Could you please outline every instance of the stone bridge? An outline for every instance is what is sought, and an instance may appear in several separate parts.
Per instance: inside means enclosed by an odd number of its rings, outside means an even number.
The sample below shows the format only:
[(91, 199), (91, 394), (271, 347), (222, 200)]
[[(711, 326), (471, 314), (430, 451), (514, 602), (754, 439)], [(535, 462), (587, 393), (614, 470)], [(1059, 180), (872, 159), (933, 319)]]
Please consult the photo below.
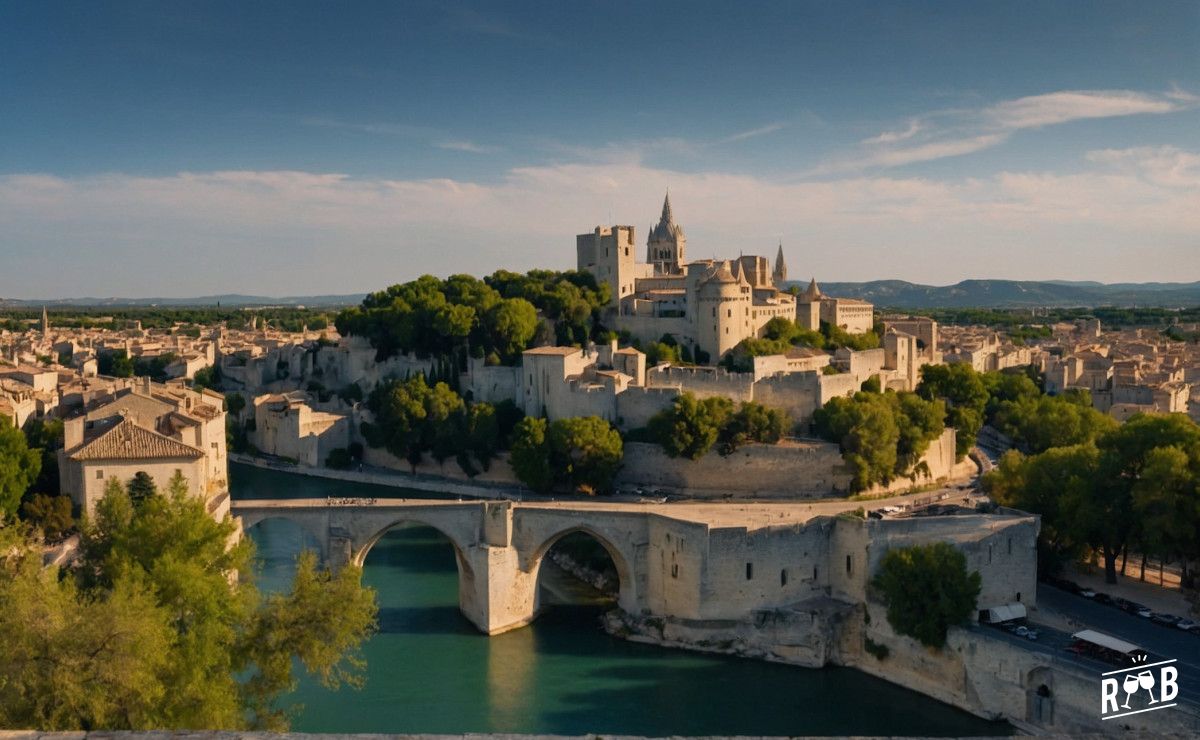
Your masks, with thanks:
[(284, 519), (299, 525), (318, 545), (321, 560), (335, 567), (349, 563), (362, 565), (374, 545), (392, 528), (408, 524), (431, 526), (447, 537), (455, 550), (459, 576), (459, 608), (481, 631), (493, 634), (523, 626), (533, 620), (538, 610), (538, 575), (544, 556), (559, 539), (572, 532), (584, 532), (595, 538), (611, 556), (620, 580), (618, 603), (623, 610), (636, 615), (646, 609), (647, 568), (645, 563), (651, 517), (643, 506), (544, 503), (527, 504), (504, 501), (455, 501), (387, 499), (295, 499), (235, 501), (231, 508), (246, 530), (266, 519)]

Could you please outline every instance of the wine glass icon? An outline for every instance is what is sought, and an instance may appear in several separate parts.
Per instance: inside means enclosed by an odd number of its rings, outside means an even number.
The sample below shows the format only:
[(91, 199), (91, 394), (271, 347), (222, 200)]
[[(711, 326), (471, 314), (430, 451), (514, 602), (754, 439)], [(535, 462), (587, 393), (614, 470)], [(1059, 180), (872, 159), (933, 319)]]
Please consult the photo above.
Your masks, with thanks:
[(1127, 694), (1125, 701), (1121, 708), (1130, 709), (1129, 701), (1133, 694), (1137, 692), (1140, 685), (1140, 681), (1138, 676), (1133, 674), (1126, 674), (1123, 681), (1122, 688)]
[(1141, 687), (1146, 689), (1150, 698), (1149, 703), (1153, 704), (1159, 701), (1153, 696), (1152, 689), (1156, 684), (1153, 674), (1149, 669), (1136, 674)]

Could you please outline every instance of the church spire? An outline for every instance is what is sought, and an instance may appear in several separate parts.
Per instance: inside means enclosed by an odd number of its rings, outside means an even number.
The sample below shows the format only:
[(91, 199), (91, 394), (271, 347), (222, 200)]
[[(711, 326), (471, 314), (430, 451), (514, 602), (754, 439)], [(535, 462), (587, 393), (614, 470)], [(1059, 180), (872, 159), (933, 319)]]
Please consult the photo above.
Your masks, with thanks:
[(668, 224), (668, 225), (673, 224), (673, 217), (669, 197), (669, 189), (668, 189), (665, 196), (661, 217), (661, 223)]
[(777, 253), (773, 274), (773, 280), (777, 288), (782, 286), (787, 279), (787, 267), (784, 258), (782, 247), (782, 243), (780, 241)]

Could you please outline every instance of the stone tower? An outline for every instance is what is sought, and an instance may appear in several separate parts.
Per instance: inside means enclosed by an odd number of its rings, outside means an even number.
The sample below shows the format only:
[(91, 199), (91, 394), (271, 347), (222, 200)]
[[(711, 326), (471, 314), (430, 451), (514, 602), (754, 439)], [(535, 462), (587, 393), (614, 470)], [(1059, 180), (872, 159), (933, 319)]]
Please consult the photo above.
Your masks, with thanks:
[(50, 327), (47, 309), (43, 306), (40, 329), (43, 336), (48, 336)]
[(776, 287), (781, 289), (787, 278), (787, 269), (784, 257), (781, 242), (778, 249), (773, 272), (773, 281)]
[(635, 288), (635, 260), (634, 249), (635, 231), (633, 226), (614, 225), (610, 227), (597, 226), (593, 232), (576, 236), (577, 269), (591, 272), (598, 282), (608, 284), (610, 288), (610, 305), (618, 309), (622, 300), (632, 296)]
[(682, 274), (682, 266), (686, 263), (685, 253), (686, 239), (682, 227), (674, 223), (669, 197), (667, 192), (659, 222), (650, 231), (647, 243), (647, 263), (653, 264), (654, 274)]
[(752, 288), (743, 275), (735, 276), (727, 262), (717, 262), (701, 278), (697, 289), (696, 336), (699, 347), (710, 355), (710, 361), (715, 362), (748, 335), (749, 316)]

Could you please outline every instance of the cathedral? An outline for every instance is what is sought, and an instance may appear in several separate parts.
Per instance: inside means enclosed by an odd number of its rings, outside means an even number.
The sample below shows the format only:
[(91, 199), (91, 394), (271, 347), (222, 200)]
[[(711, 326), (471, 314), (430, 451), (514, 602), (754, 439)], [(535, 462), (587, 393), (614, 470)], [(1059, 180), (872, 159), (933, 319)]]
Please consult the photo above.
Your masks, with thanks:
[(682, 226), (675, 223), (668, 193), (659, 220), (648, 232), (645, 262), (637, 262), (635, 227), (626, 225), (600, 226), (576, 238), (577, 269), (590, 271), (598, 281), (609, 285), (611, 298), (606, 325), (629, 332), (643, 342), (654, 342), (669, 334), (680, 344), (690, 347), (695, 357), (715, 362), (745, 339), (761, 336), (767, 322), (778, 316), (798, 323), (815, 330), (824, 319), (855, 333), (871, 329), (871, 304), (825, 297), (813, 281), (807, 290), (798, 296), (786, 291), (787, 268), (780, 244), (773, 266), (766, 256), (743, 256), (725, 260), (705, 259), (689, 261), (686, 256), (686, 239)]

